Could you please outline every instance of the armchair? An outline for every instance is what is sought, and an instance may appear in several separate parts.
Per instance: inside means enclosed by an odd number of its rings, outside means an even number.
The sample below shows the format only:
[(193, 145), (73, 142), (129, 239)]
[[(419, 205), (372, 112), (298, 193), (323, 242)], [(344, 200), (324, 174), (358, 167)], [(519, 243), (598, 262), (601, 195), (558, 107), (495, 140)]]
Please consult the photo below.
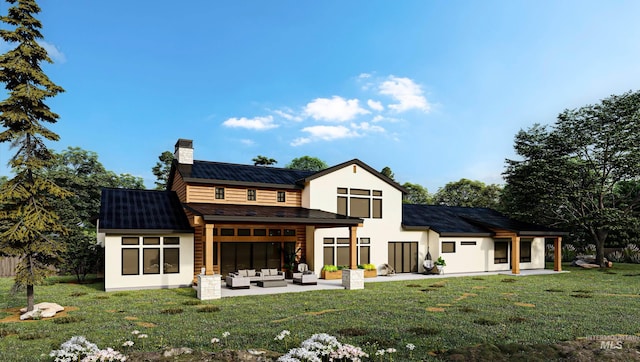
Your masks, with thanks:
[(293, 283), (303, 285), (317, 285), (317, 275), (312, 271), (308, 270), (308, 265), (304, 263), (300, 263), (298, 266), (298, 272), (293, 273)]

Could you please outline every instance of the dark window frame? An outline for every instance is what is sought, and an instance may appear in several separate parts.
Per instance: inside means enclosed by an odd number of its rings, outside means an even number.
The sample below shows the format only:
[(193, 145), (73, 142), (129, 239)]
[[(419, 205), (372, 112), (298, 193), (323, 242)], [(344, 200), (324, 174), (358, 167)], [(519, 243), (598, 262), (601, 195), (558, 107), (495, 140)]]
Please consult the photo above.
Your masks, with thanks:
[(255, 189), (248, 189), (247, 192), (247, 201), (256, 201), (257, 199), (257, 190)]
[(223, 187), (215, 187), (215, 199), (222, 200), (226, 199), (225, 198), (225, 188)]
[(281, 202), (282, 203), (286, 202), (286, 192), (284, 191), (277, 191), (277, 202)]
[[(125, 276), (136, 275), (140, 275), (140, 248), (122, 248), (121, 251), (121, 275)], [(137, 265), (136, 272), (134, 273), (125, 273), (125, 251), (135, 251), (136, 253), (136, 258), (135, 258)]]
[[(441, 253), (456, 253), (456, 242), (454, 241), (442, 241), (441, 244)], [(445, 251), (445, 245), (451, 245), (452, 247), (452, 251)]]

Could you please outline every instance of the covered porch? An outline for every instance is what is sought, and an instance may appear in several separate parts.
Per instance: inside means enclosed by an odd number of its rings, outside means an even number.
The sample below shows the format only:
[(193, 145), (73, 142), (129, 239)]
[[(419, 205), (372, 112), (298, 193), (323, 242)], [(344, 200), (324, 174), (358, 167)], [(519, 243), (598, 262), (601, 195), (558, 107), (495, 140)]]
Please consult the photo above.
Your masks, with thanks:
[(499, 239), (504, 239), (509, 240), (511, 274), (520, 274), (521, 272), (520, 266), (522, 258), (522, 239), (529, 239), (535, 237), (543, 237), (546, 239), (552, 239), (554, 244), (554, 271), (558, 272), (562, 271), (561, 261), (562, 259), (561, 251), (562, 237), (559, 233), (518, 231), (499, 229), (493, 229), (494, 235), (494, 240)]
[(362, 219), (316, 210), (297, 207), (289, 207), (213, 204), (186, 204), (185, 209), (191, 223), (195, 230), (194, 247), (194, 284), (204, 269), (204, 275), (225, 274), (241, 269), (251, 269), (274, 268), (285, 271), (293, 268), (300, 262), (307, 262), (311, 270), (320, 271), (321, 265), (314, 265), (313, 244), (313, 234), (317, 228), (332, 228), (345, 227), (349, 229), (350, 239), (350, 252), (351, 268), (357, 268), (356, 250), (357, 228), (363, 224)]

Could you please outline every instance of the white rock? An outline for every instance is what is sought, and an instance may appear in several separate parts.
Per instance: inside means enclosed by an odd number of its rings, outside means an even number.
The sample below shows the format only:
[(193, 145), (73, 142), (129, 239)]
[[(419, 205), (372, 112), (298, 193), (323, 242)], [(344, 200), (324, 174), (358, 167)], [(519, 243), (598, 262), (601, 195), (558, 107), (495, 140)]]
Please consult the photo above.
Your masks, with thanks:
[(64, 307), (60, 306), (59, 304), (47, 302), (43, 302), (34, 305), (34, 309), (28, 313), (26, 308), (19, 309), (21, 313), (23, 313), (20, 317), (21, 320), (31, 319), (35, 317), (38, 318), (46, 318), (53, 317), (56, 313), (64, 310)]

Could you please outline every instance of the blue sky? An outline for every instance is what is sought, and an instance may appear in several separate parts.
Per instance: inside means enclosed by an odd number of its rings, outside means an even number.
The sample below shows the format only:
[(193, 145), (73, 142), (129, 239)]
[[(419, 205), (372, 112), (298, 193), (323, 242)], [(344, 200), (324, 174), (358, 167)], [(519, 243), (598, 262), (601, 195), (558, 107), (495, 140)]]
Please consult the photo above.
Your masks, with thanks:
[[(308, 154), (333, 165), (356, 157), (378, 170), (389, 165), (399, 182), (419, 183), (433, 192), (447, 183), (466, 178), (501, 184), (505, 158), (513, 158), (513, 135), (537, 123), (553, 123), (559, 111), (594, 103), (611, 95), (640, 88), (639, 1), (255, 1), (124, 1), (41, 0), (44, 42), (55, 64), (43, 66), (49, 77), (67, 91), (47, 103), (61, 118), (52, 128), (62, 139), (50, 146), (59, 151), (70, 145), (97, 152), (106, 169), (143, 177), (148, 187), (153, 187), (152, 168), (161, 152), (172, 149), (178, 138), (194, 139), (195, 159), (248, 164), (257, 154), (275, 158), (281, 167), (294, 158)], [(6, 164), (13, 153), (5, 143), (0, 146), (0, 176), (9, 174)], [(8, 3), (1, 3), (0, 12), (6, 14)], [(0, 51), (7, 51), (8, 44), (0, 44)]]

